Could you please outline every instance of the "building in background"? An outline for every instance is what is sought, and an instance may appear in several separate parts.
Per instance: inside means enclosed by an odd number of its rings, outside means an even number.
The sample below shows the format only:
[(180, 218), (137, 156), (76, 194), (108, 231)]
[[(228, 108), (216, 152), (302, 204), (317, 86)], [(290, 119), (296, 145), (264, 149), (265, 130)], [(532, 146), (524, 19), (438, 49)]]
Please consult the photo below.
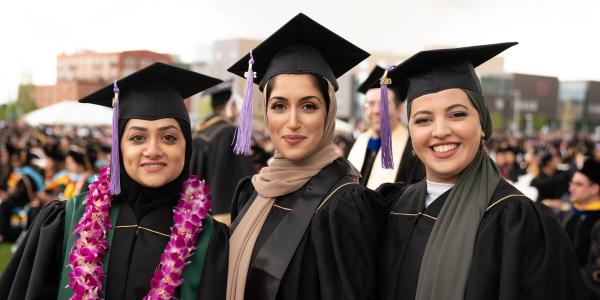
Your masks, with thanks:
[(581, 132), (579, 131), (594, 132), (600, 125), (600, 82), (594, 81), (566, 81), (560, 83), (559, 110), (559, 118), (561, 125), (560, 129), (564, 131)]
[(173, 63), (172, 55), (143, 50), (129, 51), (107, 53), (103, 53), (91, 51), (84, 51), (71, 54), (66, 54), (62, 53), (57, 56), (57, 80), (55, 85), (42, 85), (36, 86), (33, 92), (33, 97), (38, 107), (42, 107), (65, 100), (76, 100), (102, 87), (115, 79), (124, 77), (134, 72), (155, 62)]
[[(241, 99), (243, 96), (245, 85), (245, 80), (227, 71), (228, 68), (244, 55), (248, 53), (261, 42), (260, 40), (239, 38), (215, 41), (208, 49), (204, 48), (200, 50), (204, 53), (209, 53), (203, 55), (207, 61), (193, 62), (189, 68), (194, 71), (215, 77), (226, 81), (233, 80), (233, 97), (237, 99), (238, 106), (241, 110)], [(191, 97), (190, 112), (190, 116), (193, 127), (200, 123), (211, 113), (211, 109), (209, 99), (202, 94), (199, 94)], [(255, 124), (262, 124), (261, 119), (264, 114), (264, 98), (255, 84), (253, 92), (253, 110), (255, 115), (260, 117)]]
[[(560, 83), (556, 77), (511, 73), (504, 73), (504, 57), (495, 57), (475, 69), (481, 79), (483, 93), (491, 113), (494, 129), (498, 131), (512, 130), (528, 133), (542, 129), (570, 131), (594, 131), (596, 127), (600, 127), (600, 82), (590, 81), (568, 81)], [(122, 78), (139, 69), (158, 61), (173, 64), (225, 80), (233, 80), (233, 92), (239, 106), (241, 106), (245, 85), (244, 79), (227, 72), (227, 68), (259, 44), (260, 40), (239, 38), (216, 41), (211, 45), (202, 49), (202, 60), (188, 64), (177, 63), (172, 55), (144, 50), (103, 53), (91, 51), (85, 51), (72, 54), (61, 54), (57, 56), (57, 80), (55, 85), (36, 85), (32, 93), (37, 107), (43, 107), (64, 100), (78, 99), (104, 86), (116, 78)], [(387, 52), (375, 52), (367, 59), (338, 79), (339, 87), (337, 94), (337, 117), (352, 123), (362, 118), (362, 105), (364, 96), (355, 91), (357, 84), (366, 78), (375, 65), (386, 66), (396, 65), (407, 59), (410, 55)], [(190, 114), (192, 125), (197, 125), (212, 112), (207, 98), (200, 94), (186, 101)], [(254, 112), (257, 128), (262, 128), (264, 124), (265, 98), (254, 84)], [(432, 49), (441, 47), (427, 47), (424, 49)]]
[(496, 130), (516, 130), (530, 133), (543, 129), (559, 129), (558, 114), (558, 103), (559, 83), (558, 78), (536, 75), (512, 73), (510, 74), (489, 74), (481, 76), (483, 94), (486, 100), (492, 116), (492, 121)]

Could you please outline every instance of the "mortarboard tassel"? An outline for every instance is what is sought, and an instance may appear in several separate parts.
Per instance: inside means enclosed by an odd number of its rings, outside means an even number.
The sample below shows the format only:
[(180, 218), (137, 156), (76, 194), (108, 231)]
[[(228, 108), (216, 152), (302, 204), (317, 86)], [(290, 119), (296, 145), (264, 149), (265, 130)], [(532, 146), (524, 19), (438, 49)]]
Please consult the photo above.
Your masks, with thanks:
[(119, 136), (118, 132), (119, 110), (119, 90), (116, 79), (115, 81), (113, 90), (114, 92), (113, 104), (112, 102), (113, 108), (112, 133), (111, 166), (110, 164), (110, 195), (118, 195), (121, 193), (120, 182), (120, 175)]
[(246, 82), (243, 106), (241, 111), (240, 116), (235, 133), (235, 140), (234, 153), (239, 155), (241, 154), (246, 155), (250, 155), (250, 147), (252, 130), (253, 110), (253, 81), (256, 76), (255, 72), (253, 72), (252, 68), (254, 61), (252, 51), (250, 51), (250, 56), (248, 70), (245, 74)]
[(380, 108), (380, 125), (381, 143), (381, 147), (382, 167), (385, 169), (393, 169), (393, 159), (392, 150), (391, 135), (390, 120), (388, 104), (388, 85), (391, 84), (391, 79), (387, 77), (388, 72), (387, 68), (380, 80), (381, 99)]

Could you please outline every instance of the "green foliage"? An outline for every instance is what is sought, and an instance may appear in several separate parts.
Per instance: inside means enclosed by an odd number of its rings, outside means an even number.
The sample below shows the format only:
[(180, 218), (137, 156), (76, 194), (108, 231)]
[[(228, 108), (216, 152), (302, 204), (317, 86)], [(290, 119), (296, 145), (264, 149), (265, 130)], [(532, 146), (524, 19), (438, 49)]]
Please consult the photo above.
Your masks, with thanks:
[(19, 87), (17, 99), (16, 104), (17, 102), (17, 109), (19, 116), (27, 113), (36, 109), (37, 106), (33, 98), (33, 94), (35, 87), (33, 84), (21, 84)]
[(537, 131), (541, 130), (544, 125), (547, 125), (548, 118), (542, 115), (536, 114), (534, 117), (533, 123), (534, 127), (534, 130)]
[(504, 131), (506, 127), (506, 121), (502, 113), (500, 112), (493, 112), (491, 113), (492, 127), (494, 131)]
[(16, 119), (16, 111), (17, 109), (16, 102), (13, 102), (9, 103), (0, 105), (0, 120), (11, 121), (15, 121)]
[(10, 250), (12, 243), (0, 243), (0, 276), (4, 271), (5, 269), (13, 255)]

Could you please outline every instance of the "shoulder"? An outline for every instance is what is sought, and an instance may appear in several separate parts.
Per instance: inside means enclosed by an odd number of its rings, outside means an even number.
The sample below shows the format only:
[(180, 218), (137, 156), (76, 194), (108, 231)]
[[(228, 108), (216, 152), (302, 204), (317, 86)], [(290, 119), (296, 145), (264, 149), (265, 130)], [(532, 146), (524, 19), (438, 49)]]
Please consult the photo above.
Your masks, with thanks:
[(47, 226), (48, 224), (52, 224), (56, 222), (64, 223), (66, 207), (66, 201), (55, 200), (45, 205), (40, 211), (33, 222), (31, 226), (36, 228), (43, 227)]
[(246, 176), (239, 180), (236, 189), (236, 194), (243, 193), (247, 193), (251, 194), (254, 193), (255, 189), (252, 183), (252, 176)]
[(251, 180), (253, 176), (246, 176), (239, 181), (234, 193), (231, 206), (231, 220), (234, 221), (237, 217), (237, 216), (251, 198), (252, 195), (255, 191), (254, 187)]
[(384, 202), (381, 196), (378, 192), (371, 190), (360, 184), (355, 181), (352, 176), (346, 175), (339, 180), (331, 189), (328, 193), (324, 195), (321, 203), (315, 213), (327, 211), (331, 212), (334, 211), (340, 212), (341, 211), (351, 211), (361, 213), (374, 213), (383, 212), (385, 208)]
[(211, 240), (218, 239), (228, 239), (229, 237), (229, 229), (226, 224), (220, 222), (215, 219), (210, 215), (207, 215), (206, 218), (205, 222), (202, 223), (208, 225), (205, 225), (211, 227), (212, 233)]
[(389, 210), (405, 211), (407, 209), (413, 209), (420, 206), (417, 204), (425, 201), (426, 189), (427, 188), (425, 179), (409, 185), (403, 183), (385, 184), (382, 185), (378, 188)]
[(509, 222), (522, 222), (531, 226), (550, 223), (554, 225), (560, 225), (557, 218), (550, 209), (543, 205), (533, 201), (524, 195), (517, 189), (503, 179), (501, 179), (484, 213), (484, 222), (499, 218)]
[(402, 196), (409, 186), (409, 185), (403, 182), (397, 182), (395, 183), (384, 183), (379, 186), (376, 190), (381, 196), (384, 201), (388, 207), (394, 203), (398, 199)]

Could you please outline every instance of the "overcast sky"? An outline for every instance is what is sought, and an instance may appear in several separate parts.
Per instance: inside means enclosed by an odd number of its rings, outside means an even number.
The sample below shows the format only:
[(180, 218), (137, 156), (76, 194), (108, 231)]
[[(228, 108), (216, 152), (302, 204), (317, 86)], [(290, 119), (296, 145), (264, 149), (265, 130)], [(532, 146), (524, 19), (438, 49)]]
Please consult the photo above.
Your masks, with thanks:
[(247, 37), (261, 39), (265, 38), (299, 12), (306, 14), (369, 52), (388, 51), (413, 54), (428, 45), (451, 45), (462, 46), (509, 41), (517, 41), (521, 44), (506, 51), (504, 55), (507, 71), (557, 76), (563, 80), (600, 80), (600, 34), (600, 1), (568, 0), (395, 0), (306, 0), (292, 1), (278, 0), (252, 1), (230, 0), (104, 0), (58, 0), (46, 1), (20, 0), (1, 2), (0, 8), (0, 103), (15, 98), (17, 87), (26, 74), (30, 74), (35, 84), (53, 84), (56, 76), (56, 55), (61, 52), (72, 53), (79, 50), (113, 51), (144, 49), (178, 55), (187, 62), (197, 59), (198, 50), (207, 47), (216, 39)]

